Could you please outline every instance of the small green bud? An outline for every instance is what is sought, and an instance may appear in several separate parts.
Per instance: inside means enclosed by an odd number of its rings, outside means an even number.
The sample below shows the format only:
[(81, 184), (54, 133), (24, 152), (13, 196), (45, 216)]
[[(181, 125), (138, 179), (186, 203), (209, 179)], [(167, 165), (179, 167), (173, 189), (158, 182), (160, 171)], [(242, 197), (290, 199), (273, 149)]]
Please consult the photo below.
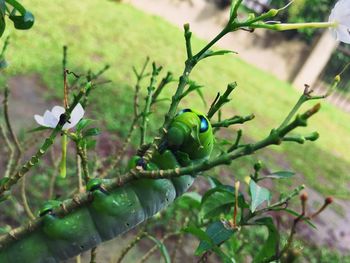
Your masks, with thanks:
[(309, 141), (316, 141), (320, 136), (318, 132), (314, 132), (310, 134), (307, 138)]
[(262, 166), (262, 162), (259, 160), (258, 162), (254, 164), (254, 169), (257, 173), (258, 172), (261, 170)]
[(270, 9), (266, 14), (267, 17), (274, 17), (278, 14), (279, 10), (277, 9)]
[(340, 82), (341, 80), (341, 79), (340, 75), (336, 75), (334, 79), (335, 82)]
[(185, 32), (189, 32), (190, 31), (190, 27), (189, 23), (186, 23), (186, 25), (185, 23), (183, 27)]
[(248, 16), (248, 20), (252, 20), (256, 18), (254, 17), (256, 17), (254, 13), (249, 13)]

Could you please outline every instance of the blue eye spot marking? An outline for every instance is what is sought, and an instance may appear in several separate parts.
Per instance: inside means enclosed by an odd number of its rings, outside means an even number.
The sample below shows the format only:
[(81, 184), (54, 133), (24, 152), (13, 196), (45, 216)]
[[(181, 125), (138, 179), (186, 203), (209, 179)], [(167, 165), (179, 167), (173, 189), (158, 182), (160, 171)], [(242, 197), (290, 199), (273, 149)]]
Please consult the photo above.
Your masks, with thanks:
[(206, 132), (208, 130), (209, 126), (209, 124), (207, 120), (204, 116), (198, 116), (200, 120), (200, 133)]

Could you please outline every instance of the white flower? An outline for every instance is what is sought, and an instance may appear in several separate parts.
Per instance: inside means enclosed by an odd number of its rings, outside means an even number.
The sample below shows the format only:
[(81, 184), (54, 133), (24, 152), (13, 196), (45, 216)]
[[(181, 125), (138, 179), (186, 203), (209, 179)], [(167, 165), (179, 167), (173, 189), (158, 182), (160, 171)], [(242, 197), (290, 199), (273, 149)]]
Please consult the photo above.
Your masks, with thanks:
[[(51, 111), (46, 110), (46, 111), (43, 116), (38, 115), (34, 115), (34, 118), (38, 124), (45, 127), (54, 128), (56, 127), (59, 121), (60, 117), (65, 111), (64, 107), (58, 106), (54, 106)], [(75, 126), (83, 117), (85, 112), (81, 104), (79, 103), (78, 103), (71, 113), (71, 116), (69, 121), (65, 123), (62, 129), (67, 130)]]
[(329, 17), (329, 22), (333, 22), (337, 23), (337, 27), (331, 28), (332, 35), (338, 40), (342, 42), (350, 44), (350, 0), (341, 0), (336, 3), (336, 4), (332, 10), (331, 13)]

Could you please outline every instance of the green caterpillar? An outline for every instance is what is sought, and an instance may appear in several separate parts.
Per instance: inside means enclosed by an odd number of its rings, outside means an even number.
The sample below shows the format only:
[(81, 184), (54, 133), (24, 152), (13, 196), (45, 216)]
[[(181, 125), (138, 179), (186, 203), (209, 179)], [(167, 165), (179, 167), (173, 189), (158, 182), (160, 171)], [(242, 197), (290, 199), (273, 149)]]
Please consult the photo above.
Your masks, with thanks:
[[(90, 180), (87, 186), (87, 190), (92, 192), (94, 198), (92, 202), (61, 218), (52, 213), (54, 207), (61, 205), (60, 201), (49, 201), (40, 211), (40, 215), (43, 219), (41, 227), (28, 234), (20, 240), (15, 241), (6, 247), (0, 250), (0, 263), (55, 263), (70, 258), (96, 246), (102, 242), (109, 240), (129, 230), (158, 212), (172, 202), (177, 197), (181, 196), (193, 183), (194, 177), (190, 175), (185, 175), (171, 180), (165, 179), (152, 180), (148, 179), (141, 179), (128, 184), (111, 192), (106, 192), (101, 186), (103, 182), (100, 178)], [(209, 158), (214, 142), (212, 128), (207, 118), (199, 112), (190, 109), (186, 109), (179, 112), (173, 120), (162, 144), (149, 163), (145, 163), (141, 157), (135, 156), (129, 161), (129, 167), (132, 168), (138, 165), (148, 170), (159, 169), (171, 169)]]

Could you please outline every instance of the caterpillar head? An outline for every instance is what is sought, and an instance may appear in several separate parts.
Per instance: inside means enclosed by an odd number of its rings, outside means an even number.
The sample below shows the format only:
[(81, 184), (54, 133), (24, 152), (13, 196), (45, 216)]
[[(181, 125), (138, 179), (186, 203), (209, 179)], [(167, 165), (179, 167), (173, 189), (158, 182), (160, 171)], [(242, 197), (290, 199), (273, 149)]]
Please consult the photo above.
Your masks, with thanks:
[(179, 112), (175, 117), (172, 122), (170, 126), (166, 137), (167, 139), (167, 143), (170, 149), (177, 150), (186, 153), (192, 160), (205, 158), (210, 156), (213, 148), (213, 141), (214, 143), (212, 128), (210, 123), (206, 116), (202, 113), (198, 111), (191, 109), (184, 109)]

